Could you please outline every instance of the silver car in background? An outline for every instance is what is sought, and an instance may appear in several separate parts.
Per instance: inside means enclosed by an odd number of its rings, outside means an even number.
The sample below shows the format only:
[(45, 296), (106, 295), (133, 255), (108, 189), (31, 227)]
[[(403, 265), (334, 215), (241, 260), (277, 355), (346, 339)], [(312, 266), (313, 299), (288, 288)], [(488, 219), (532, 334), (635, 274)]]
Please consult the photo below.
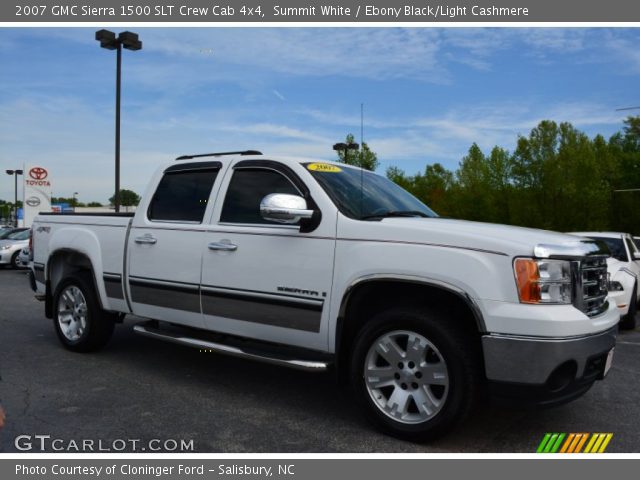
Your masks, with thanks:
[(0, 266), (9, 266), (13, 268), (21, 268), (22, 266), (19, 259), (19, 255), (22, 249), (28, 246), (31, 233), (30, 229), (18, 229), (5, 237), (4, 239), (0, 240)]
[(28, 268), (29, 266), (30, 248), (28, 244), (26, 247), (22, 248), (22, 249), (18, 255), (18, 260), (21, 268)]

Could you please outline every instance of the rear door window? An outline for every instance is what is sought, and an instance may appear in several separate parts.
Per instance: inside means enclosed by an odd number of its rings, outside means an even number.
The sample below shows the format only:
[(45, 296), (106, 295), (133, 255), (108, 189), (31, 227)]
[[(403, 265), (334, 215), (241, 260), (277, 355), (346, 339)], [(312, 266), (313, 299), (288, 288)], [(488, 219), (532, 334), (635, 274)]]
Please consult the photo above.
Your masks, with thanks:
[(209, 169), (166, 171), (158, 186), (150, 203), (148, 211), (148, 219), (152, 221), (201, 223), (210, 197), (212, 188), (218, 173), (218, 168)]

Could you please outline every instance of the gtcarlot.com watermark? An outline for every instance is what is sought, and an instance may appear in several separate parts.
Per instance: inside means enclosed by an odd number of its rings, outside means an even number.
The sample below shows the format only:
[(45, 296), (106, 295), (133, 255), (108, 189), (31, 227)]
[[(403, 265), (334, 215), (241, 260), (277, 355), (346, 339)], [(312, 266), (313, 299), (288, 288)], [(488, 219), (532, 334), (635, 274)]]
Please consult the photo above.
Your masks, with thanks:
[(15, 437), (14, 444), (16, 449), (22, 451), (36, 451), (45, 452), (49, 451), (60, 452), (139, 452), (145, 451), (156, 452), (194, 452), (194, 441), (182, 439), (152, 439), (148, 440), (134, 439), (115, 439), (111, 440), (95, 439), (68, 439), (56, 438), (49, 435), (37, 434), (31, 435), (26, 434)]

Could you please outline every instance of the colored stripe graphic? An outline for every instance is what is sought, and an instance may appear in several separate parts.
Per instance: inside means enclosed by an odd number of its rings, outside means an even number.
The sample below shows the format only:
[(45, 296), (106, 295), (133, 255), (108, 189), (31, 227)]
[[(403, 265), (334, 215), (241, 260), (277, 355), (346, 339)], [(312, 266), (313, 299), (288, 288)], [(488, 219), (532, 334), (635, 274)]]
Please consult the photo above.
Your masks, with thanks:
[(569, 434), (553, 432), (545, 434), (535, 453), (581, 453), (584, 446), (584, 453), (604, 453), (613, 436), (613, 433), (569, 433)]
[(581, 433), (582, 436), (578, 444), (573, 452), (574, 453), (580, 453), (583, 447), (589, 436), (589, 433)]
[(558, 436), (556, 441), (552, 448), (550, 449), (549, 453), (557, 453), (557, 452), (560, 447), (562, 443), (562, 440), (565, 438), (566, 434), (564, 433), (560, 433)]
[(599, 434), (593, 434), (590, 439), (585, 449), (585, 452), (583, 453), (591, 453), (591, 450), (594, 445), (596, 442), (599, 436)]
[(536, 453), (543, 453), (544, 451), (544, 449), (551, 435), (550, 433), (546, 433), (543, 438), (536, 451)]
[(597, 453), (603, 453), (611, 440), (613, 436), (613, 433), (608, 433), (607, 432), (606, 437)]
[(560, 451), (560, 453), (567, 453), (568, 447), (570, 446), (574, 439), (576, 435), (575, 433), (570, 433)]

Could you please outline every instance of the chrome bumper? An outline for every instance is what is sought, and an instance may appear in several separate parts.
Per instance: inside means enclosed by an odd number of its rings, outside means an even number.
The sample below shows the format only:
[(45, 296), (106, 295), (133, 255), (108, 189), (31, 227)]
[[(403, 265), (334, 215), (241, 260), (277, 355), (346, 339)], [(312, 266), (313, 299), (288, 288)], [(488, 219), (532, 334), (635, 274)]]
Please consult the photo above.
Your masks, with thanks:
[[(616, 327), (591, 335), (561, 338), (523, 337), (511, 335), (490, 334), (482, 336), (482, 342), (487, 380), (493, 381), (534, 385), (544, 385), (558, 367), (569, 365), (571, 369), (575, 368), (574, 381), (592, 376), (592, 368), (600, 368), (599, 359), (614, 347), (618, 328)], [(598, 358), (598, 367), (590, 365)], [(593, 375), (594, 381), (602, 375)]]

